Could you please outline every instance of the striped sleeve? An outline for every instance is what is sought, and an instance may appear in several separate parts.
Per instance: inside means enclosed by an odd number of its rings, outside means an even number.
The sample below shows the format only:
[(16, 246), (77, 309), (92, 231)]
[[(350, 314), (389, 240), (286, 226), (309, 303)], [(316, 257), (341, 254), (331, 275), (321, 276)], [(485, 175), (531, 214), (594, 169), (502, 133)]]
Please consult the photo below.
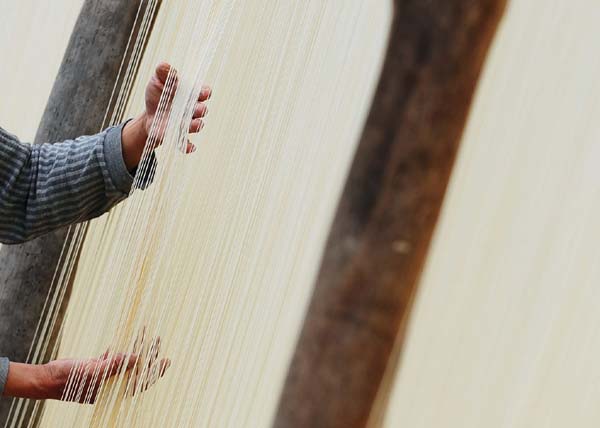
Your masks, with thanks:
[(8, 375), (9, 367), (9, 360), (6, 358), (2, 357), (1, 359), (0, 357), (0, 397), (2, 397), (6, 383)]
[(123, 158), (121, 146), (122, 125), (110, 128), (99, 134), (53, 144), (37, 144), (33, 145), (22, 143), (15, 137), (0, 128), (0, 242), (7, 244), (21, 243), (63, 226), (84, 221), (99, 216), (127, 197), (133, 182), (133, 176), (127, 171)]

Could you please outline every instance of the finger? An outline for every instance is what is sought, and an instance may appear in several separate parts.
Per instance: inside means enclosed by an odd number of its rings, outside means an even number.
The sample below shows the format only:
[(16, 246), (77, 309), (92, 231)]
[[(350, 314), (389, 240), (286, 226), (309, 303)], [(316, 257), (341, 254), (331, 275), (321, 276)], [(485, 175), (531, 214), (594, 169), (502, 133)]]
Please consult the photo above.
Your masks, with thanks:
[(179, 78), (176, 70), (166, 63), (160, 63), (157, 67), (155, 73), (151, 79), (151, 83), (160, 90), (170, 103), (173, 99), (175, 95), (178, 86), (178, 82)]
[(176, 94), (178, 86), (178, 79), (176, 75), (171, 81), (171, 83), (163, 87), (163, 96), (166, 96), (169, 104), (172, 102)]
[(139, 331), (138, 334), (134, 342), (133, 353), (137, 353), (143, 348), (145, 340), (146, 332), (146, 326), (144, 325), (140, 333)]
[[(155, 73), (159, 81), (163, 84), (165, 84), (172, 68), (171, 65), (165, 62), (162, 62), (157, 65)], [(176, 70), (173, 70), (174, 73), (176, 73)]]
[(192, 153), (196, 151), (196, 146), (189, 141), (187, 141), (186, 154), (188, 154)]
[(198, 99), (198, 101), (204, 101), (209, 100), (212, 94), (212, 88), (211, 88), (208, 86), (203, 86), (201, 89)]
[(135, 396), (139, 392), (144, 392), (157, 382), (158, 379), (164, 376), (167, 370), (171, 364), (171, 360), (165, 358), (160, 361), (159, 364), (155, 364), (147, 370), (142, 374), (136, 375), (132, 380), (132, 387), (128, 394)]
[(196, 118), (191, 121), (189, 128), (189, 132), (192, 133), (196, 133), (200, 132), (203, 128), (204, 127), (204, 123), (202, 119), (200, 118)]
[(135, 354), (131, 354), (127, 366), (126, 371), (129, 372), (126, 389), (127, 393), (133, 395), (133, 393), (137, 387), (137, 379), (138, 375), (137, 374), (139, 370), (139, 356)]
[(132, 369), (136, 364), (138, 360), (138, 355), (134, 354), (130, 354), (129, 357), (127, 364), (126, 371), (128, 371)]
[(171, 360), (165, 358), (160, 361), (160, 366), (159, 375), (160, 377), (164, 376), (164, 375), (169, 367), (171, 366)]
[(171, 361), (168, 359), (162, 359), (159, 364), (153, 365), (148, 371), (143, 382), (143, 391), (145, 391), (155, 384), (161, 377), (163, 377), (166, 371), (171, 364)]
[(108, 349), (101, 355), (99, 359), (102, 360), (103, 360), (107, 359), (110, 352), (110, 348), (106, 348)]
[(160, 351), (161, 344), (161, 340), (160, 336), (159, 336), (154, 339), (153, 340), (151, 346), (153, 356), (155, 354), (157, 355)]
[(208, 109), (205, 103), (201, 102), (197, 102), (195, 106), (193, 114), (193, 118), (201, 118), (206, 116), (208, 112)]
[(153, 342), (150, 347), (147, 365), (148, 365), (149, 368), (158, 358), (160, 350), (160, 337), (156, 338), (158, 339), (153, 340)]

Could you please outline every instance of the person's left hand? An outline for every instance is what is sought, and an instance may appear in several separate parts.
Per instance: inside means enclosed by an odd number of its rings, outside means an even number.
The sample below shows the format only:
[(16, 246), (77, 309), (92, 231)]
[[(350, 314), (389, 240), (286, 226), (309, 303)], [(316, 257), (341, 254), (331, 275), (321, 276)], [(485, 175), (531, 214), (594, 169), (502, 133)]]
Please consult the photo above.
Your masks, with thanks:
[[(122, 134), (122, 146), (123, 156), (127, 169), (131, 171), (139, 164), (148, 136), (152, 133), (152, 146), (161, 145), (164, 135), (168, 114), (156, 115), (159, 109), (169, 112), (178, 81), (177, 73), (168, 63), (160, 63), (157, 67), (146, 88), (145, 97), (145, 111), (125, 125)], [(206, 104), (212, 93), (212, 89), (205, 85), (199, 93), (188, 129), (189, 133), (196, 133), (201, 131), (204, 125), (203, 119), (208, 111)], [(193, 145), (188, 141), (186, 152), (194, 151)], [(160, 107), (160, 101), (164, 91), (165, 99), (164, 105)]]
[[(104, 380), (108, 379), (120, 373), (124, 370), (130, 372), (125, 381), (127, 385), (127, 394), (131, 396), (146, 390), (164, 375), (171, 363), (169, 359), (159, 359), (160, 349), (160, 339), (155, 339), (146, 345), (143, 338), (137, 345), (138, 350), (144, 352), (144, 362), (135, 354), (126, 355), (122, 353), (111, 355), (107, 352), (98, 358), (84, 360), (68, 359), (55, 360), (43, 365), (33, 365), (10, 362), (8, 377), (3, 395), (9, 397), (36, 399), (51, 399), (91, 404), (95, 403), (100, 387)], [(74, 389), (65, 394), (67, 386)]]
[[(52, 399), (94, 403), (97, 397), (100, 382), (92, 380), (112, 377), (120, 371), (125, 363), (127, 370), (133, 368), (138, 357), (132, 355), (127, 359), (126, 354), (117, 354), (110, 357), (105, 354), (98, 358), (83, 360), (66, 359), (53, 361), (40, 365), (25, 364), (11, 362), (3, 396), (34, 399)], [(62, 397), (68, 384), (72, 372), (76, 379), (85, 379), (81, 395), (77, 397)]]
[[(164, 135), (167, 114), (161, 114), (161, 123), (157, 123), (157, 113), (163, 91), (165, 94), (165, 105), (161, 108), (168, 112), (178, 84), (178, 79), (177, 72), (168, 64), (163, 62), (158, 65), (146, 88), (145, 97), (146, 110), (143, 114), (144, 126), (147, 136), (154, 130), (154, 138), (157, 139), (159, 145)], [(191, 121), (188, 129), (190, 133), (197, 133), (203, 128), (204, 124), (203, 119), (208, 112), (206, 102), (211, 96), (212, 90), (208, 85), (201, 88), (197, 99)], [(169, 73), (171, 76), (169, 80)]]
[[(125, 370), (130, 370), (135, 366), (137, 358), (134, 354), (128, 357), (124, 354), (117, 354), (110, 357), (106, 353), (98, 358), (83, 360), (65, 359), (52, 361), (44, 365), (45, 375), (43, 382), (46, 392), (42, 398), (70, 401), (93, 404), (96, 400), (99, 389), (104, 380), (116, 375), (123, 369), (123, 364), (127, 364)], [(70, 375), (72, 379), (74, 392), (65, 396), (65, 389), (69, 383)]]

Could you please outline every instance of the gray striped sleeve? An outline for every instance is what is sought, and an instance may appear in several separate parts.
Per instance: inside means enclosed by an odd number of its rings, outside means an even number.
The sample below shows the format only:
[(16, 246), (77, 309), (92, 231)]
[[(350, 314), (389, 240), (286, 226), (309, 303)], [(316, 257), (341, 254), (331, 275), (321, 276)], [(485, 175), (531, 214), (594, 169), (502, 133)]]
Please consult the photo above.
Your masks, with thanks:
[(53, 144), (30, 145), (22, 143), (15, 137), (0, 128), (0, 242), (7, 244), (21, 243), (63, 226), (84, 221), (99, 216), (127, 197), (134, 178), (127, 170), (122, 156), (121, 139), (122, 125), (110, 128), (99, 134)]
[(6, 383), (8, 375), (9, 366), (9, 362), (8, 358), (6, 358), (2, 357), (1, 359), (0, 357), (0, 398), (3, 394)]

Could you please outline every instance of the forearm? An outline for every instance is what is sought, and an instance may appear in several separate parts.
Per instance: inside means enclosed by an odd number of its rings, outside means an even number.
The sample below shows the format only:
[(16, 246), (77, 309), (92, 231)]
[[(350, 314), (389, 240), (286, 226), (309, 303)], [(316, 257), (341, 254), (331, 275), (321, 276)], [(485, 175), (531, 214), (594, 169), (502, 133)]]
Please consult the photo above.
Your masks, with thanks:
[(0, 131), (0, 207), (0, 241), (7, 243), (18, 243), (35, 237), (59, 227), (86, 220), (100, 215), (125, 198), (134, 180), (125, 164), (121, 138), (122, 127), (113, 127), (100, 134), (55, 144), (29, 145), (21, 143), (9, 134)]
[(60, 399), (60, 396), (56, 396), (56, 389), (50, 383), (51, 378), (48, 374), (46, 366), (42, 365), (34, 365), (17, 363), (11, 362), (8, 371), (8, 375), (4, 389), (3, 396), (8, 397), (36, 399)]

